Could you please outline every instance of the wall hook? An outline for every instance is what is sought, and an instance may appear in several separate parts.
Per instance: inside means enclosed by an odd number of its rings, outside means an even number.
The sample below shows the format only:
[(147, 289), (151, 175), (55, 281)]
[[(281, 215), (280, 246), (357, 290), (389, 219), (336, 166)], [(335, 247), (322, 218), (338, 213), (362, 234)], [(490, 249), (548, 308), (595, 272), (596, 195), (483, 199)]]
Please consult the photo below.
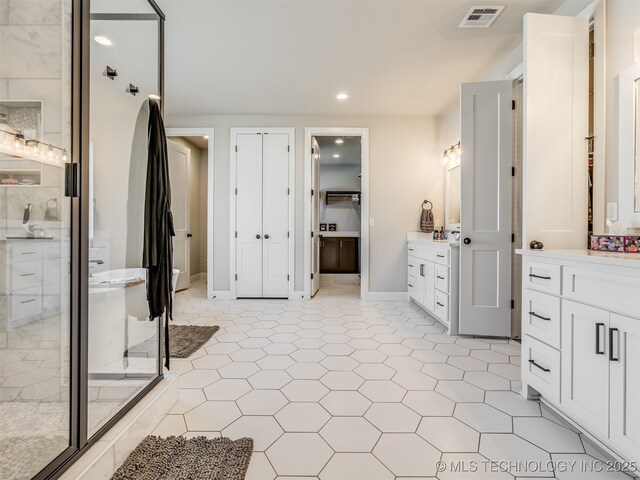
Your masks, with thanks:
[(107, 65), (105, 70), (104, 75), (108, 77), (109, 79), (114, 80), (118, 75), (117, 70)]
[(126, 92), (131, 94), (134, 96), (138, 94), (139, 92), (139, 88), (130, 83), (128, 87), (127, 88)]

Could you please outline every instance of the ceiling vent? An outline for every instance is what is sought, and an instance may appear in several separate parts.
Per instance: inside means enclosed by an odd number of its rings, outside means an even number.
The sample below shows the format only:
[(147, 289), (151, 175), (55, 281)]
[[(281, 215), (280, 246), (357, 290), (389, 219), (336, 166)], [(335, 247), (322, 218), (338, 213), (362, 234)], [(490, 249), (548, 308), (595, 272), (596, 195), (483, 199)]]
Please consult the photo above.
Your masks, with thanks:
[(458, 28), (489, 28), (505, 7), (503, 6), (473, 6), (467, 13), (461, 22)]

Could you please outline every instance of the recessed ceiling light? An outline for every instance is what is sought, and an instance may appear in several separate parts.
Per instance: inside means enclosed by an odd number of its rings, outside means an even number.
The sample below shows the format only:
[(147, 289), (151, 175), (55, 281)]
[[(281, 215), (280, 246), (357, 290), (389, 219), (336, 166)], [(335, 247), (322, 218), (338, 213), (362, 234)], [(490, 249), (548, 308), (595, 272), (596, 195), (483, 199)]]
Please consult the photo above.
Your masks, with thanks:
[(160, 100), (161, 97), (159, 95), (155, 94), (150, 94), (148, 97), (151, 99), (156, 100)]
[(340, 145), (344, 143), (344, 140), (340, 138), (338, 139), (337, 140), (336, 138), (335, 143)]
[(335, 158), (340, 158), (340, 154), (336, 154), (338, 153), (332, 155), (334, 159)]
[(95, 36), (94, 39), (98, 44), (105, 46), (111, 46), (113, 43), (110, 39), (104, 36)]
[(336, 99), (339, 100), (345, 100), (349, 98), (349, 95), (345, 93), (340, 93), (336, 95)]

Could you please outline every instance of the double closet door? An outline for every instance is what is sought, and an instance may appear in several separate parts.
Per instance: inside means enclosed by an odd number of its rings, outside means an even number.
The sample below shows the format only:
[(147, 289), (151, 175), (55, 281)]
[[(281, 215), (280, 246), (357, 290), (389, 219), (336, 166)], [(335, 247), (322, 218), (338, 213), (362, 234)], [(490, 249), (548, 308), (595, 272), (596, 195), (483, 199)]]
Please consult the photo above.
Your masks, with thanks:
[(289, 254), (291, 248), (289, 167), (291, 151), (291, 133), (257, 133), (232, 132), (232, 138), (235, 142), (236, 190), (236, 229), (235, 233), (236, 257), (235, 270), (236, 298), (287, 298), (289, 294), (290, 270)]

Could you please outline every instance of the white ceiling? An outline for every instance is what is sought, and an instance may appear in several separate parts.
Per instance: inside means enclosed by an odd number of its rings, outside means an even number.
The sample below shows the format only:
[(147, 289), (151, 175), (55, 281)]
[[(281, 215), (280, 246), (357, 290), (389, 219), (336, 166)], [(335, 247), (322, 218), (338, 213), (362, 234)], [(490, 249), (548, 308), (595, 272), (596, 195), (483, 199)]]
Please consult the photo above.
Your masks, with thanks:
[[(563, 0), (502, 0), (498, 2), (480, 2), (476, 0), (389, 0), (383, 1), (353, 0), (158, 0), (166, 16), (166, 113), (170, 114), (316, 114), (339, 115), (438, 115), (457, 97), (460, 82), (476, 79), (493, 64), (513, 50), (522, 40), (522, 17), (527, 12), (553, 13)], [(458, 24), (472, 5), (507, 5), (490, 29), (459, 29)], [(341, 91), (349, 92), (350, 99), (339, 103), (334, 95)]]
[[(361, 165), (361, 137), (357, 136), (315, 136), (319, 149), (319, 160), (321, 165), (329, 166), (338, 165)], [(341, 139), (343, 144), (336, 144), (336, 139)], [(340, 155), (335, 159), (334, 154)]]

